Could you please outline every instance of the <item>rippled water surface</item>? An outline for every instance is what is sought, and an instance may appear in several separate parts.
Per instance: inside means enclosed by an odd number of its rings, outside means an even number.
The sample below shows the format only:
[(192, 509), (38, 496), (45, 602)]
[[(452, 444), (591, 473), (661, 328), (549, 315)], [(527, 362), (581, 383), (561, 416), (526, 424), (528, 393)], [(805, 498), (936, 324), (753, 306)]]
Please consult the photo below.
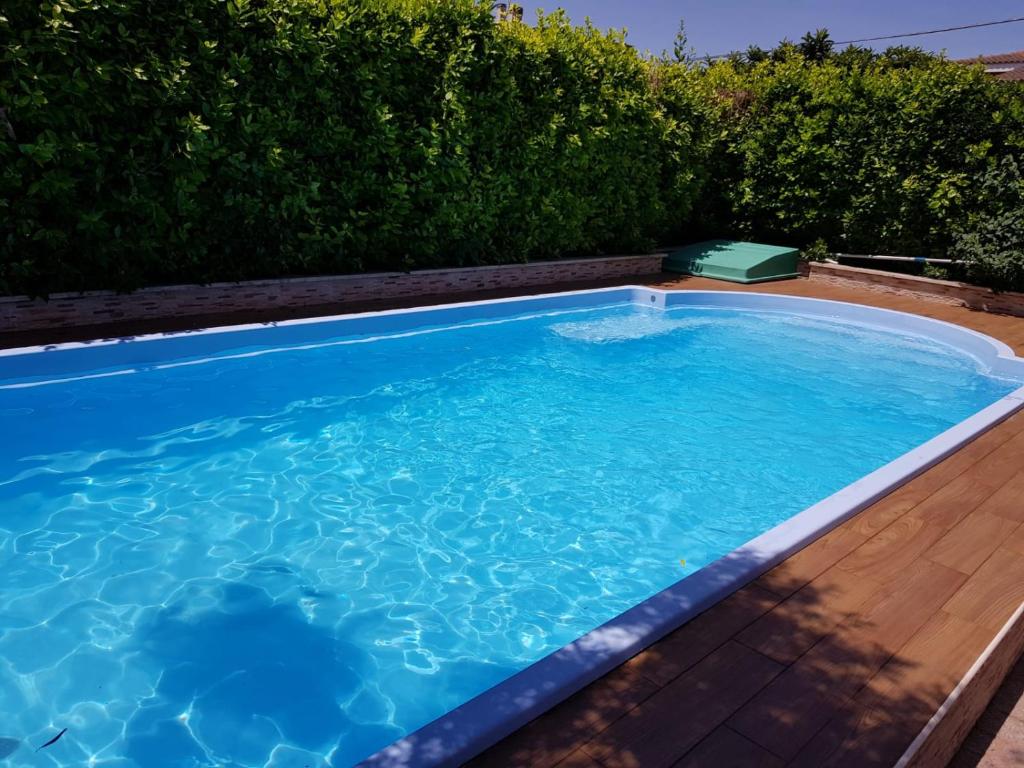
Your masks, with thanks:
[[(665, 312), (621, 305), (376, 340), (299, 349), (0, 392), (0, 738), (17, 740), (6, 764), (17, 766), (347, 766), (433, 719), (670, 584), (998, 399), (1017, 384), (984, 376), (970, 358), (920, 339), (787, 315), (679, 308)], [(41, 752), (31, 751), (64, 728), (64, 737)]]

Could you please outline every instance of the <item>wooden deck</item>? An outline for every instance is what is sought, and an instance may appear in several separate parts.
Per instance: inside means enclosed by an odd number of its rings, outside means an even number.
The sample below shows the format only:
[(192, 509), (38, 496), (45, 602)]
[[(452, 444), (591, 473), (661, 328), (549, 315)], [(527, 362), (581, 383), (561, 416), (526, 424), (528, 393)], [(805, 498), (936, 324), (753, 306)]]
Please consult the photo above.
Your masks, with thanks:
[[(889, 766), (898, 759), (1024, 599), (1024, 411), (1002, 423), (929, 470), (478, 757), (469, 765), (577, 768), (644, 768), (660, 766)], [(990, 334), (1024, 354), (1024, 321), (901, 296), (797, 280), (748, 289), (857, 302), (933, 316)], [(692, 278), (655, 283), (658, 287), (748, 290), (719, 282)]]

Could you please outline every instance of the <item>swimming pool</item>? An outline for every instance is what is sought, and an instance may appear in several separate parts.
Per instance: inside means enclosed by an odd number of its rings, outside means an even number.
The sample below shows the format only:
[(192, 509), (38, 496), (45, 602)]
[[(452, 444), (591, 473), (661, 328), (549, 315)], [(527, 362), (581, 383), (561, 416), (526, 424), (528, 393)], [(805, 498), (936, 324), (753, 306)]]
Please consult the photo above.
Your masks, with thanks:
[[(0, 687), (1, 737), (20, 740), (11, 765), (214, 766), (454, 763), (523, 722), (1024, 404), (1024, 364), (997, 342), (948, 324), (865, 307), (757, 294), (667, 292), (625, 288), (3, 353), (0, 362)], [(64, 728), (65, 736), (36, 755), (31, 751)]]

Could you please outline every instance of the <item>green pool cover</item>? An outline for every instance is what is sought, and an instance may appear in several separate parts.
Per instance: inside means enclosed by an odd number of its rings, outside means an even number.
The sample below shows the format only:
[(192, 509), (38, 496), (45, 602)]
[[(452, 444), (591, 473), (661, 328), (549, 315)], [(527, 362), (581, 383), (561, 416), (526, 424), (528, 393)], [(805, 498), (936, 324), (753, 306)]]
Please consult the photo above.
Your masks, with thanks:
[(665, 262), (665, 271), (690, 274), (740, 283), (753, 283), (797, 277), (798, 249), (756, 243), (722, 240), (711, 240), (690, 245), (671, 252)]

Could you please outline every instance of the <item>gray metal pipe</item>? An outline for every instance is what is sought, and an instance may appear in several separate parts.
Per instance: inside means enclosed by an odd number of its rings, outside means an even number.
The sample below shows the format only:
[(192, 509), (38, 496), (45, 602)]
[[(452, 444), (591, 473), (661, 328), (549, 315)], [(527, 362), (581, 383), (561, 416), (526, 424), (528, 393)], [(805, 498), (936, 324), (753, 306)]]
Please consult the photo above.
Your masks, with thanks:
[(836, 258), (850, 258), (872, 260), (903, 262), (914, 262), (932, 264), (950, 264), (957, 263), (952, 259), (943, 259), (920, 257), (894, 256), (888, 255), (866, 254), (856, 254), (836, 253), (832, 255)]

